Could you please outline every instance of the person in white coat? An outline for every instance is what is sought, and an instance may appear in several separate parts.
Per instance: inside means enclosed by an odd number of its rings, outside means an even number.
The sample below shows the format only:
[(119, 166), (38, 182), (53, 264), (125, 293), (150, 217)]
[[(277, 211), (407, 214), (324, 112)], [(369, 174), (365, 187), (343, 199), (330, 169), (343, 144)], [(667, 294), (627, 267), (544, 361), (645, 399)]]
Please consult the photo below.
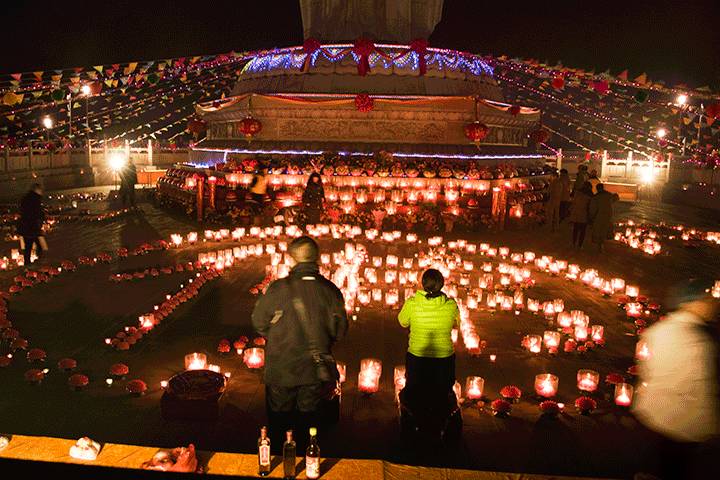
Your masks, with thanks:
[(683, 285), (675, 295), (676, 310), (646, 330), (641, 337), (647, 344), (650, 357), (639, 362), (639, 382), (633, 409), (634, 416), (646, 427), (657, 434), (658, 444), (657, 452), (662, 478), (673, 479), (696, 478), (720, 478), (720, 466), (717, 461), (720, 432), (720, 384), (718, 363), (718, 314), (720, 302), (708, 294), (704, 283), (691, 279)]

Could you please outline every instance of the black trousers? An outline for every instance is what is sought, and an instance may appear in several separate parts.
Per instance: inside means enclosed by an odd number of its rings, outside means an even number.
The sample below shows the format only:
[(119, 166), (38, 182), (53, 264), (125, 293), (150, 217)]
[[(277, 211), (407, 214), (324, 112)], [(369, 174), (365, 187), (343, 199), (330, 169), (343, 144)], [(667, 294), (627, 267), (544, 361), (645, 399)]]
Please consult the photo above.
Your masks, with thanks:
[(33, 244), (36, 245), (36, 249), (38, 258), (42, 257), (43, 250), (40, 243), (38, 236), (23, 236), (24, 244), (24, 263), (26, 267), (29, 267), (31, 263), (31, 255)]
[(134, 207), (136, 206), (135, 197), (135, 186), (124, 186), (120, 188), (120, 195), (121, 203), (123, 207), (128, 207), (126, 206)]
[(302, 444), (304, 449), (309, 426), (325, 426), (325, 424), (320, 425), (322, 418), (321, 406), (322, 394), (322, 388), (321, 384), (286, 387), (275, 385), (266, 385), (266, 405), (270, 431), (271, 443), (282, 447), (285, 437), (285, 432), (292, 429), (295, 433), (295, 438), (298, 443), (298, 448)]
[(447, 395), (448, 390), (452, 388), (455, 382), (455, 354), (445, 358), (433, 358), (419, 357), (407, 352), (406, 357), (406, 381), (405, 386), (410, 391), (414, 390), (424, 395), (427, 394), (437, 393), (439, 397), (443, 397)]
[(586, 233), (587, 223), (583, 223), (573, 222), (573, 245), (575, 246), (582, 247), (585, 237)]

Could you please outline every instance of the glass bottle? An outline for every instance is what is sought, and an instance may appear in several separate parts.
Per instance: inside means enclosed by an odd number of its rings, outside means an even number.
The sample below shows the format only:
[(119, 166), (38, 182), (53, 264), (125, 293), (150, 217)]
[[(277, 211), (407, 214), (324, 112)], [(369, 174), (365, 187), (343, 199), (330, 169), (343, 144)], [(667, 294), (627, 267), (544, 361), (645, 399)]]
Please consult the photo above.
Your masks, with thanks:
[(316, 440), (317, 428), (313, 427), (309, 428), (310, 442), (306, 452), (306, 477), (309, 479), (318, 479), (320, 475), (320, 450)]
[(292, 480), (296, 478), (295, 470), (296, 466), (296, 443), (293, 439), (293, 431), (289, 429), (286, 433), (286, 440), (283, 445), (283, 460), (284, 480)]
[(260, 433), (260, 437), (258, 440), (258, 472), (260, 476), (265, 476), (269, 475), (271, 468), (270, 440), (267, 434), (267, 426), (262, 426)]

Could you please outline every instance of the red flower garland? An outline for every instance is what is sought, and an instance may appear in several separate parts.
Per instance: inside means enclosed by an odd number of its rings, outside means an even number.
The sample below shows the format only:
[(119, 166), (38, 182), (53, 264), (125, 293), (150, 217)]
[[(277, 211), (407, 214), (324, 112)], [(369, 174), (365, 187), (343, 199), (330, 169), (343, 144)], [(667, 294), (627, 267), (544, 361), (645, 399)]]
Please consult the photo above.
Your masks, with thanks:
[(304, 41), (303, 46), (303, 50), (306, 55), (311, 55), (317, 51), (321, 48), (321, 42), (311, 36)]
[(71, 358), (64, 358), (58, 361), (58, 368), (62, 370), (69, 371), (74, 370), (77, 366), (77, 361)]
[(575, 401), (575, 407), (579, 410), (581, 414), (588, 414), (597, 408), (597, 404), (595, 400), (589, 397), (585, 396), (580, 396)]
[(545, 400), (539, 404), (539, 408), (543, 414), (554, 416), (560, 413), (561, 410), (557, 402), (550, 400)]
[(122, 377), (128, 374), (129, 372), (129, 367), (126, 365), (122, 363), (116, 363), (111, 366), (110, 370), (110, 374), (117, 377)]
[(79, 390), (87, 386), (89, 382), (89, 378), (85, 375), (81, 374), (75, 374), (70, 376), (68, 380), (68, 385), (78, 390)]
[(491, 403), (491, 407), (494, 412), (495, 416), (502, 416), (506, 415), (510, 413), (512, 408), (511, 404), (507, 401), (503, 399), (496, 399)]
[(521, 398), (522, 392), (518, 387), (512, 385), (508, 385), (501, 388), (500, 394), (503, 398), (507, 399), (518, 400)]

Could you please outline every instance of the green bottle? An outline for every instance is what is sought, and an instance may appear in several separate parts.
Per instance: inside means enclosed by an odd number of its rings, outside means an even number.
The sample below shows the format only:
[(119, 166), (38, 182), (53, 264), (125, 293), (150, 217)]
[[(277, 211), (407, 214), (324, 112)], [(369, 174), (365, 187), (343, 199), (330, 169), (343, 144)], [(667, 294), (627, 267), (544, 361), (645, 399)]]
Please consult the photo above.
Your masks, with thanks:
[(293, 439), (293, 431), (289, 429), (286, 433), (286, 440), (283, 445), (283, 461), (284, 479), (288, 480), (292, 480), (296, 478), (295, 472), (296, 464), (296, 443)]

